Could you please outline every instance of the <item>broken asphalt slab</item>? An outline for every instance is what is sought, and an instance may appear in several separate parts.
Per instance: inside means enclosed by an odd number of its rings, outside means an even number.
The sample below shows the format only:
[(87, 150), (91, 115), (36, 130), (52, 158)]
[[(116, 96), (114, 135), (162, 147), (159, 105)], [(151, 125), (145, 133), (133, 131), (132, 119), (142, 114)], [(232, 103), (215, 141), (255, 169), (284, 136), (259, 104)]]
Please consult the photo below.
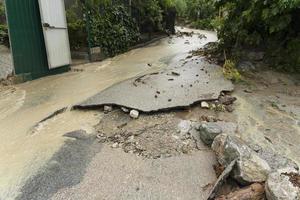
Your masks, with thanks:
[(202, 59), (190, 59), (187, 61), (181, 61), (182, 65), (171, 66), (164, 70), (136, 78), (130, 79), (114, 85), (79, 104), (74, 106), (76, 108), (88, 108), (97, 107), (105, 105), (115, 105), (138, 110), (144, 112), (150, 112), (171, 109), (171, 108), (186, 107), (198, 102), (208, 100), (216, 100), (222, 91), (231, 91), (235, 88), (232, 83), (224, 78), (221, 67), (207, 62)]

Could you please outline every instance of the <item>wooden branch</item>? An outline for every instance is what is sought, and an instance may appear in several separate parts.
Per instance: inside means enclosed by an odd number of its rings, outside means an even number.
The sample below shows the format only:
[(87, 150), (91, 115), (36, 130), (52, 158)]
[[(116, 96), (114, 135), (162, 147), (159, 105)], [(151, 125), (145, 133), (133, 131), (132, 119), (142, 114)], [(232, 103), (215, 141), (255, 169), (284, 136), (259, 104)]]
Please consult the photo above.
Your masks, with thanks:
[(264, 200), (265, 198), (265, 193), (264, 184), (256, 183), (254, 183), (254, 184), (236, 191), (228, 194), (229, 195), (223, 195), (219, 197), (216, 198), (216, 200)]

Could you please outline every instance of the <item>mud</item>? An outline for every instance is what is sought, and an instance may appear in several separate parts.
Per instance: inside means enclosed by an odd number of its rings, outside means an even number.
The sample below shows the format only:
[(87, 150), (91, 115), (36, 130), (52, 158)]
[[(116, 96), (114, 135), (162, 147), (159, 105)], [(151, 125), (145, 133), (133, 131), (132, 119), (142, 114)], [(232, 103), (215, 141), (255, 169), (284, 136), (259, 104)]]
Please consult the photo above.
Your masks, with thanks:
[[(202, 109), (198, 104), (179, 111), (168, 113), (161, 113), (151, 116), (143, 115), (137, 120), (128, 119), (126, 114), (114, 117), (112, 112), (106, 116), (99, 110), (87, 111), (69, 110), (51, 115), (56, 111), (66, 107), (70, 107), (121, 81), (166, 69), (170, 63), (184, 59), (188, 56), (190, 51), (195, 50), (208, 42), (218, 40), (213, 32), (199, 32), (205, 34), (207, 38), (199, 38), (198, 35), (167, 38), (146, 47), (134, 50), (103, 62), (77, 66), (75, 71), (64, 74), (44, 78), (15, 86), (0, 87), (0, 156), (0, 199), (11, 199), (27, 197), (39, 198), (38, 194), (33, 191), (45, 192), (43, 198), (64, 199), (124, 199), (133, 198), (140, 199), (150, 197), (169, 199), (179, 198), (184, 199), (206, 199), (209, 191), (204, 192), (201, 188), (216, 180), (212, 167), (215, 163), (214, 154), (204, 149), (195, 148), (193, 139), (185, 154), (182, 148), (190, 138), (186, 138), (187, 134), (183, 134), (183, 139), (174, 140), (172, 135), (181, 136), (177, 131), (178, 123), (185, 120), (194, 121), (225, 121), (239, 124), (237, 133), (250, 144), (257, 144), (265, 148), (270, 149), (300, 163), (299, 153), (300, 133), (299, 116), (300, 101), (299, 78), (294, 75), (281, 74), (270, 71), (261, 71), (245, 76), (246, 80), (242, 83), (238, 84), (233, 96), (237, 97), (232, 114), (226, 110)], [(58, 167), (51, 168), (51, 161), (57, 161), (57, 155), (70, 155), (62, 153), (71, 140), (77, 141), (80, 136), (64, 137), (65, 133), (83, 129), (102, 151), (95, 155), (93, 151), (85, 153), (87, 145), (81, 150), (73, 149), (71, 155), (77, 156), (82, 153), (87, 160), (81, 159), (83, 163), (77, 166), (72, 158), (67, 159), (72, 165), (63, 164)], [(133, 133), (143, 132), (134, 139), (142, 146), (144, 154), (138, 156), (142, 151), (124, 153), (123, 146), (116, 148), (111, 147), (120, 139), (115, 137), (118, 132), (124, 140), (130, 139), (128, 133), (123, 134), (120, 130), (126, 130)], [(74, 172), (78, 172), (79, 176), (65, 174), (73, 178), (67, 183), (61, 180), (55, 180), (66, 176), (56, 176), (74, 166)], [(105, 138), (106, 142), (102, 145), (96, 137), (96, 130), (103, 130)], [(156, 159), (142, 159), (151, 155), (163, 157)], [(111, 130), (102, 123), (106, 120), (111, 124)], [(163, 134), (160, 130), (165, 128), (172, 130)], [(162, 152), (155, 150), (157, 146), (162, 148)], [(165, 158), (170, 150), (171, 158)], [(136, 149), (136, 144), (127, 146)], [(161, 140), (157, 137), (161, 135), (165, 136)], [(54, 179), (46, 179), (54, 174)], [(149, 134), (153, 132), (158, 134)]]
[[(70, 107), (92, 96), (118, 82), (134, 77), (158, 71), (166, 67), (171, 60), (184, 58), (189, 51), (193, 50), (206, 43), (217, 39), (214, 32), (200, 31), (198, 32), (206, 35), (208, 39), (201, 39), (196, 36), (179, 38), (179, 37), (166, 38), (152, 44), (143, 48), (136, 49), (102, 62), (86, 64), (74, 67), (76, 70), (63, 74), (43, 78), (14, 86), (0, 86), (0, 134), (1, 138), (0, 143), (0, 153), (1, 157), (0, 164), (0, 199), (14, 199), (28, 178), (35, 175), (42, 168), (43, 168), (52, 157), (64, 145), (66, 138), (62, 136), (68, 132), (82, 129), (90, 133), (94, 131), (93, 126), (99, 122), (102, 114), (95, 111), (82, 112), (74, 111), (61, 113), (43, 122), (40, 121), (45, 119), (56, 111), (66, 107)], [(186, 40), (190, 40), (190, 45), (184, 44)], [(36, 127), (33, 133), (31, 127)]]
[[(236, 106), (236, 110), (234, 113), (235, 119), (239, 125), (239, 133), (244, 140), (251, 144), (257, 144), (266, 149), (269, 149), (295, 161), (300, 165), (300, 158), (298, 154), (300, 150), (299, 146), (300, 138), (300, 127), (298, 124), (300, 117), (299, 112), (300, 104), (299, 99), (300, 97), (299, 76), (290, 74), (277, 73), (277, 72), (263, 70), (258, 72), (245, 74), (245, 82), (237, 85), (237, 90), (233, 93), (238, 99)], [(248, 89), (252, 91), (252, 93), (247, 93)]]
[(192, 122), (185, 120), (181, 120), (173, 115), (175, 113), (164, 113), (149, 115), (141, 115), (138, 120), (131, 119), (128, 115), (117, 109), (116, 111), (106, 114), (96, 127), (99, 142), (103, 143), (107, 143), (113, 148), (121, 148), (127, 153), (138, 154), (136, 155), (151, 159), (164, 158), (174, 156), (179, 156), (183, 154), (190, 154), (195, 151), (202, 150), (208, 150), (198, 138), (194, 138), (191, 132), (192, 132), (194, 128)]

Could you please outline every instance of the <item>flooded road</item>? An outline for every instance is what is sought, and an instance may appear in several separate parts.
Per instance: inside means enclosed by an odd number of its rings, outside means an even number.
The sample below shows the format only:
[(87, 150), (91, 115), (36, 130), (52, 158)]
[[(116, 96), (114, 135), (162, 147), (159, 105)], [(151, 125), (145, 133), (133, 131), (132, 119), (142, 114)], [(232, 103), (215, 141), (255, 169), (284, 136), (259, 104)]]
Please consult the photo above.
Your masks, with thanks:
[[(114, 84), (132, 77), (154, 72), (165, 67), (171, 62), (175, 62), (186, 57), (189, 51), (195, 50), (209, 42), (217, 40), (216, 34), (212, 32), (202, 31), (196, 31), (192, 37), (176, 37), (163, 39), (146, 47), (133, 50), (102, 62), (87, 64), (75, 67), (76, 70), (63, 74), (43, 78), (15, 86), (0, 88), (0, 158), (0, 199), (14, 199), (19, 195), (20, 189), (29, 177), (33, 176), (61, 147), (64, 143), (66, 139), (63, 135), (68, 132), (82, 129), (89, 133), (93, 133), (93, 126), (101, 119), (101, 114), (94, 111), (79, 112), (75, 111), (67, 111), (54, 117), (47, 121), (36, 126), (39, 122), (59, 109), (66, 107), (70, 107), (75, 104), (82, 101), (104, 89)], [(198, 33), (205, 34), (206, 38), (200, 38)]]

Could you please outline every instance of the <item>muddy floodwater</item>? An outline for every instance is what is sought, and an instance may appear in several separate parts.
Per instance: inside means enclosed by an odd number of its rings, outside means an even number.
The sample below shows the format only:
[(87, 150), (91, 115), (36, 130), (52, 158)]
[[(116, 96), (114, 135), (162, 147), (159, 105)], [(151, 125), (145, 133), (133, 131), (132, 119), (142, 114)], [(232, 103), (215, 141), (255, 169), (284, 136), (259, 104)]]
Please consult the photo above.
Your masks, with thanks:
[[(186, 57), (189, 51), (195, 50), (209, 42), (218, 40), (214, 32), (202, 31), (195, 31), (194, 35), (190, 37), (189, 36), (166, 38), (152, 44), (143, 48), (136, 49), (110, 59), (100, 62), (87, 64), (74, 67), (72, 71), (62, 74), (43, 78), (14, 86), (9, 86), (0, 88), (0, 190), (0, 199), (13, 199), (19, 195), (20, 190), (28, 178), (35, 174), (60, 148), (64, 143), (66, 139), (63, 135), (68, 132), (82, 129), (89, 133), (93, 133), (93, 128), (101, 118), (101, 113), (94, 111), (87, 111), (83, 112), (67, 110), (63, 113), (59, 114), (47, 121), (40, 123), (39, 122), (56, 111), (62, 108), (69, 108), (73, 105), (82, 101), (108, 87), (121, 81), (143, 74), (154, 72), (167, 66), (169, 63)], [(198, 37), (200, 33), (205, 35), (206, 38)]]

